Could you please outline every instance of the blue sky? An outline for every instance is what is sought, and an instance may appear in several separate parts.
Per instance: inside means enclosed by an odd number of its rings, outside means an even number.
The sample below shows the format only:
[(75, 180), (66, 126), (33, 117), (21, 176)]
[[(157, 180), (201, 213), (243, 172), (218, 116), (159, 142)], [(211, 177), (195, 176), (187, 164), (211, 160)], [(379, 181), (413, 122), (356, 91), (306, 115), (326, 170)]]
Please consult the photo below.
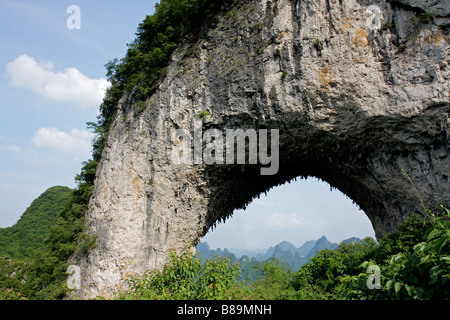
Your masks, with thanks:
[[(57, 185), (75, 187), (74, 176), (80, 172), (81, 162), (90, 159), (92, 133), (87, 130), (86, 122), (95, 120), (106, 85), (104, 64), (115, 58), (123, 58), (128, 44), (133, 41), (136, 28), (146, 15), (153, 13), (156, 1), (144, 0), (113, 1), (59, 0), (0, 0), (0, 97), (0, 227), (12, 226), (33, 200), (48, 188)], [(326, 184), (310, 180), (290, 184), (274, 189), (265, 197), (253, 202), (245, 212), (237, 211), (232, 219), (221, 225), (204, 239), (214, 247), (266, 248), (285, 239), (299, 246), (305, 241), (325, 235), (331, 240), (336, 242), (352, 236), (373, 236), (373, 230), (366, 216), (338, 191), (331, 192)], [(68, 29), (66, 22), (71, 15), (66, 11), (71, 4), (80, 7), (80, 29)]]
[[(87, 131), (86, 122), (95, 120), (102, 97), (102, 88), (106, 84), (104, 64), (115, 58), (121, 58), (125, 55), (127, 44), (133, 41), (138, 24), (149, 14), (153, 13), (156, 1), (142, 0), (115, 1), (97, 0), (93, 1), (79, 0), (72, 1), (52, 0), (0, 0), (0, 90), (0, 228), (13, 225), (32, 201), (49, 187), (56, 185), (75, 187), (74, 176), (80, 172), (81, 162), (90, 159), (90, 142), (93, 135)], [(70, 16), (66, 10), (73, 3), (80, 8), (81, 29), (69, 30), (66, 23)]]
[(367, 216), (351, 200), (338, 190), (331, 191), (329, 185), (314, 178), (309, 178), (306, 180), (298, 179), (294, 181), (272, 189), (265, 195), (261, 195), (259, 199), (255, 199), (245, 210), (236, 210), (232, 218), (223, 223), (219, 224), (203, 238), (212, 248), (225, 248), (265, 249), (287, 240), (298, 247), (308, 240), (316, 240), (325, 235), (329, 241), (339, 243), (343, 240), (353, 237), (363, 238), (367, 236), (375, 238), (372, 226)]

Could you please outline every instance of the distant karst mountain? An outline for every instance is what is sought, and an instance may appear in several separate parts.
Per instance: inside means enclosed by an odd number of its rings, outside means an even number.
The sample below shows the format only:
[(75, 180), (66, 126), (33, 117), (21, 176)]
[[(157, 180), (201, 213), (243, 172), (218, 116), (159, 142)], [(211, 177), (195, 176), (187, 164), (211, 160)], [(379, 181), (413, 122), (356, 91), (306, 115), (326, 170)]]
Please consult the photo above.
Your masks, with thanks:
[[(198, 256), (204, 260), (214, 258), (214, 256), (229, 256), (231, 262), (249, 263), (253, 261), (265, 261), (274, 258), (278, 259), (287, 264), (294, 270), (297, 270), (307, 263), (310, 258), (315, 256), (316, 253), (324, 249), (332, 250), (337, 249), (339, 244), (330, 242), (324, 235), (322, 237), (316, 240), (306, 241), (301, 247), (296, 247), (291, 243), (287, 241), (283, 241), (278, 244), (277, 245), (266, 250), (259, 250), (229, 249), (225, 248), (223, 250), (219, 248), (215, 250), (211, 249), (207, 242), (200, 243), (196, 248)], [(353, 237), (342, 241), (342, 243), (347, 243), (362, 242), (359, 238)]]

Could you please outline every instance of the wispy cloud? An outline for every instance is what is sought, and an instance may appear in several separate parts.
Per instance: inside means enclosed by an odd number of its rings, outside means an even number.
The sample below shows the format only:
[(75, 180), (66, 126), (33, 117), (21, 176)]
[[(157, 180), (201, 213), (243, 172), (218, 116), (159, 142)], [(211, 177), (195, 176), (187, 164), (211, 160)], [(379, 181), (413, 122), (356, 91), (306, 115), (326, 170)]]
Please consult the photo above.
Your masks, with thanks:
[(260, 200), (255, 200), (253, 201), (254, 205), (255, 205), (263, 207), (281, 207), (282, 205), (282, 203), (273, 201), (272, 202)]
[(271, 203), (265, 202), (261, 200), (254, 200), (253, 204), (254, 203), (256, 205), (266, 207), (270, 207), (275, 206)]
[(102, 101), (109, 83), (106, 79), (102, 78), (96, 79), (92, 79), (86, 76), (75, 68), (67, 68), (60, 72), (54, 72), (54, 67), (52, 63), (37, 62), (34, 58), (27, 55), (21, 55), (11, 62), (7, 63), (6, 69), (12, 85), (18, 88), (23, 88), (31, 90), (39, 94), (47, 99), (70, 104), (83, 109), (89, 107), (98, 107)]
[(264, 221), (267, 227), (275, 229), (288, 229), (304, 227), (309, 224), (308, 220), (296, 213), (274, 213), (267, 216)]
[(263, 217), (263, 223), (265, 228), (269, 230), (273, 230), (274, 233), (284, 233), (287, 235), (293, 232), (301, 231), (304, 236), (309, 235), (310, 239), (321, 235), (328, 230), (329, 226), (328, 222), (321, 215), (303, 212), (304, 213), (289, 212), (291, 213), (271, 213)]
[[(0, 151), (6, 150), (7, 151), (11, 151), (17, 153), (19, 153), (22, 149), (18, 146), (10, 145), (6, 146), (4, 145), (0, 145)], [(0, 140), (1, 142), (1, 138)]]
[(91, 150), (91, 141), (94, 135), (93, 133), (85, 130), (74, 129), (69, 132), (63, 132), (56, 128), (41, 128), (36, 131), (34, 137), (32, 138), (32, 142), (35, 146), (49, 148), (61, 153), (64, 154), (76, 155), (80, 157), (88, 157)]

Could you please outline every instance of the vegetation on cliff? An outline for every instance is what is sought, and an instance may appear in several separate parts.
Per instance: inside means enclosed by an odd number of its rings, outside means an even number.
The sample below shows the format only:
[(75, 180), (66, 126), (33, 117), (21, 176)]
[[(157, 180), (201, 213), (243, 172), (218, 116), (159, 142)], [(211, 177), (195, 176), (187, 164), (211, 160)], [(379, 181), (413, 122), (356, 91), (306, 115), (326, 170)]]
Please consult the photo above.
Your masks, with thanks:
[[(189, 252), (180, 255), (172, 254), (170, 263), (161, 270), (156, 270), (130, 280), (130, 290), (116, 293), (119, 299), (309, 299), (448, 299), (450, 295), (450, 212), (441, 205), (442, 216), (429, 215), (426, 219), (420, 216), (413, 216), (404, 223), (396, 233), (388, 234), (378, 243), (369, 237), (360, 242), (341, 243), (337, 249), (324, 249), (318, 252), (300, 270), (293, 270), (277, 259), (273, 259), (252, 264), (253, 272), (246, 272), (250, 277), (240, 278), (243, 264), (231, 262), (229, 257), (218, 257), (204, 261)], [(76, 235), (82, 234), (81, 218), (71, 215), (61, 218), (68, 212), (76, 212), (75, 197), (67, 200), (67, 195), (60, 197), (66, 201), (65, 209), (60, 213), (60, 217), (49, 229), (53, 232), (45, 240), (46, 246), (39, 252), (34, 260), (25, 261), (8, 257), (0, 257), (0, 299), (62, 299), (68, 292), (65, 283), (68, 257), (80, 250), (88, 250), (88, 245), (80, 246), (81, 239)], [(55, 199), (46, 192), (43, 197), (34, 202), (39, 209), (52, 208)], [(369, 266), (378, 266), (379, 280), (371, 272)], [(37, 229), (45, 231), (47, 222), (41, 220)], [(379, 289), (368, 287), (369, 283), (379, 285)], [(49, 191), (58, 191), (68, 191), (58, 187)], [(84, 212), (82, 207), (78, 207), (80, 215)], [(33, 204), (29, 209), (36, 212)], [(28, 215), (22, 218), (28, 220)]]
[[(56, 299), (64, 297), (68, 292), (65, 283), (68, 257), (86, 253), (95, 245), (95, 240), (84, 234), (84, 219), (94, 184), (95, 174), (112, 123), (117, 113), (119, 100), (127, 95), (134, 100), (142, 101), (155, 89), (158, 81), (163, 76), (173, 50), (183, 41), (195, 37), (204, 21), (213, 17), (215, 12), (219, 11), (226, 0), (217, 1), (205, 0), (161, 0), (156, 6), (155, 14), (147, 17), (138, 27), (135, 40), (129, 45), (126, 56), (120, 60), (116, 59), (106, 64), (107, 76), (112, 85), (107, 91), (96, 122), (89, 122), (87, 126), (97, 134), (93, 142), (92, 159), (83, 162), (80, 174), (75, 177), (77, 186), (50, 229), (46, 240), (33, 255), (33, 261), (27, 263), (26, 267), (16, 266), (19, 271), (27, 273), (22, 279), (26, 285), (1, 286), (9, 297), (26, 297), (32, 299)], [(3, 261), (8, 270), (14, 268), (16, 261), (9, 258)]]
[[(385, 299), (389, 300), (418, 299), (450, 299), (450, 215), (448, 210), (441, 205), (442, 217), (430, 216), (425, 220), (418, 216), (413, 216), (405, 222), (397, 233), (388, 234), (378, 243), (367, 237), (360, 243), (341, 243), (336, 250), (322, 249), (305, 265), (297, 271), (291, 271), (277, 259), (268, 260), (254, 265), (259, 275), (255, 282), (239, 281), (240, 265), (236, 263), (230, 263), (229, 257), (218, 256), (214, 259), (207, 259), (205, 264), (201, 264), (201, 259), (187, 252), (179, 256), (172, 254), (171, 263), (164, 267), (163, 271), (153, 271), (147, 275), (131, 280), (130, 291), (121, 292), (118, 297), (122, 299), (296, 299), (304, 300), (319, 299)], [(378, 275), (370, 273), (370, 266), (377, 266)]]
[(133, 101), (133, 106), (139, 106), (139, 102), (145, 100), (156, 88), (159, 81), (165, 74), (172, 52), (183, 42), (193, 41), (199, 33), (202, 26), (207, 20), (213, 20), (214, 15), (219, 12), (224, 4), (230, 0), (213, 1), (209, 0), (162, 0), (156, 6), (155, 13), (146, 17), (137, 29), (136, 38), (129, 46), (124, 58), (109, 61), (106, 65), (108, 79), (112, 85), (107, 91), (103, 102), (100, 108), (100, 112), (97, 123), (90, 123), (97, 133), (97, 138), (94, 144), (94, 159), (99, 160), (110, 127), (117, 114), (120, 99), (127, 96), (128, 100)]
[[(228, 263), (227, 259), (219, 259), (202, 264), (190, 255), (172, 256), (172, 264), (167, 266), (161, 271), (155, 271), (142, 278), (132, 280), (131, 291), (119, 294), (121, 298), (132, 299), (150, 298), (155, 299), (335, 299), (343, 298), (360, 299), (440, 299), (449, 297), (450, 257), (450, 226), (448, 210), (442, 207), (443, 214), (441, 218), (431, 216), (425, 221), (415, 218), (407, 222), (398, 233), (385, 236), (379, 244), (367, 239), (362, 244), (343, 244), (336, 250), (322, 250), (297, 272), (288, 271), (281, 263), (273, 260), (258, 265), (260, 278), (251, 283), (237, 281), (239, 267)], [(97, 134), (93, 144), (92, 159), (83, 163), (80, 174), (76, 176), (77, 188), (69, 193), (64, 192), (63, 209), (55, 207), (45, 212), (49, 217), (32, 214), (39, 219), (37, 228), (24, 227), (36, 231), (17, 240), (20, 233), (5, 231), (0, 237), (4, 258), (0, 258), (0, 299), (63, 299), (68, 292), (65, 282), (67, 275), (68, 259), (73, 256), (87, 254), (96, 241), (84, 234), (84, 219), (94, 184), (95, 173), (111, 126), (119, 109), (119, 100), (125, 97), (138, 106), (157, 88), (158, 81), (164, 76), (172, 53), (181, 42), (195, 38), (206, 18), (214, 22), (213, 16), (227, 1), (197, 0), (161, 0), (154, 15), (148, 17), (140, 24), (134, 41), (130, 44), (125, 58), (112, 60), (106, 65), (108, 79), (112, 85), (108, 90), (101, 106), (98, 122), (88, 124)], [(369, 289), (366, 284), (372, 275), (368, 273), (368, 267), (375, 264), (380, 268), (380, 289)]]

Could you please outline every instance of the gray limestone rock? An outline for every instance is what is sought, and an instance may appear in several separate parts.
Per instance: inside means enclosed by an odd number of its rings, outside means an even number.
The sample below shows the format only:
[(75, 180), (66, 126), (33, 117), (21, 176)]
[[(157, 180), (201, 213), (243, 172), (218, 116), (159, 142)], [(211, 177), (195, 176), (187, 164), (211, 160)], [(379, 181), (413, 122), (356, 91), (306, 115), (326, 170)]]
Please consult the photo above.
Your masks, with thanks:
[[(129, 277), (163, 265), (172, 249), (179, 252), (197, 243), (210, 227), (230, 216), (235, 208), (243, 208), (261, 193), (295, 178), (318, 177), (344, 193), (357, 203), (370, 219), (378, 237), (397, 228), (402, 221), (413, 213), (424, 213), (424, 207), (434, 209), (438, 202), (450, 203), (449, 126), (449, 101), (450, 81), (448, 21), (449, 3), (444, 0), (425, 1), (289, 0), (243, 2), (220, 15), (216, 27), (205, 29), (195, 44), (184, 44), (174, 53), (165, 78), (156, 91), (146, 102), (146, 109), (138, 112), (128, 97), (122, 97), (120, 111), (110, 132), (98, 171), (87, 217), (88, 232), (97, 236), (97, 246), (85, 257), (76, 262), (81, 268), (81, 290), (75, 293), (82, 299), (98, 296), (111, 297), (115, 291), (125, 289)], [(174, 164), (173, 155), (181, 155), (180, 142), (175, 135), (178, 129), (193, 135), (199, 121), (203, 130), (216, 129), (223, 133), (227, 129), (279, 130), (279, 169), (276, 175), (261, 175), (260, 164)], [(433, 20), (415, 19), (430, 6)]]

